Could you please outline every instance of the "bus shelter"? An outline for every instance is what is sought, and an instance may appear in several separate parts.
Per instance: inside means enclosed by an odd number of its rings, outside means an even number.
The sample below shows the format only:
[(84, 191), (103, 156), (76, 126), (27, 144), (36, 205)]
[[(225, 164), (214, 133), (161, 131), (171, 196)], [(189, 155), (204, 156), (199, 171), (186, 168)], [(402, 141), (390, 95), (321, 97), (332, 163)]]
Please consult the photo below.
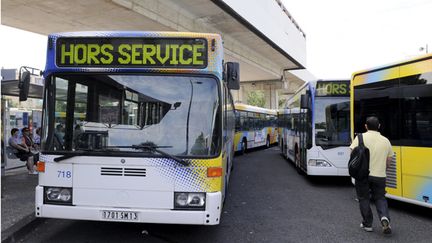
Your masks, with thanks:
[(3, 124), (1, 128), (1, 160), (2, 176), (6, 170), (24, 166), (25, 166), (25, 162), (21, 161), (17, 158), (8, 144), (9, 139), (11, 135), (11, 128), (17, 128), (20, 130), (25, 127), (29, 127), (31, 132), (34, 133), (37, 127), (41, 127), (42, 115), (42, 102), (43, 88), (42, 79), (33, 77), (29, 87), (28, 100), (19, 102), (19, 92), (20, 94), (19, 82), (16, 69), (1, 69), (1, 74), (2, 78), (1, 83), (1, 124)]

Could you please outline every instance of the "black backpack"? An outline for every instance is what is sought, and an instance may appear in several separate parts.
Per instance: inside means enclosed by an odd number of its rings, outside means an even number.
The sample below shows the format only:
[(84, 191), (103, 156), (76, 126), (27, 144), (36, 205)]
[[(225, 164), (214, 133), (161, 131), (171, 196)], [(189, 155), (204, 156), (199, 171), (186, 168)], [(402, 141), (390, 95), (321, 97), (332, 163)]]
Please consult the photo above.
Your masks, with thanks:
[(364, 146), (363, 138), (362, 133), (358, 134), (359, 145), (352, 150), (348, 164), (349, 175), (355, 179), (357, 180), (361, 180), (367, 178), (369, 175), (369, 163), (370, 155), (369, 150), (368, 148)]

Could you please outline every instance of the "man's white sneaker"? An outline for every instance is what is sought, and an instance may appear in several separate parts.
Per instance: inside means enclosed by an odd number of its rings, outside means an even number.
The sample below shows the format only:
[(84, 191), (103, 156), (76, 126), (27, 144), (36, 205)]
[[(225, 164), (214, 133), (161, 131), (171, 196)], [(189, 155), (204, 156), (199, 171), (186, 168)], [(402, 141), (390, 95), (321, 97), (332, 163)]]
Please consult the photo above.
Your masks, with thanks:
[(388, 218), (384, 216), (384, 217), (381, 218), (381, 222), (382, 228), (384, 234), (391, 234), (392, 232), (389, 220)]
[(373, 228), (371, 227), (364, 226), (362, 222), (360, 225), (361, 228), (367, 232), (372, 232), (373, 230)]

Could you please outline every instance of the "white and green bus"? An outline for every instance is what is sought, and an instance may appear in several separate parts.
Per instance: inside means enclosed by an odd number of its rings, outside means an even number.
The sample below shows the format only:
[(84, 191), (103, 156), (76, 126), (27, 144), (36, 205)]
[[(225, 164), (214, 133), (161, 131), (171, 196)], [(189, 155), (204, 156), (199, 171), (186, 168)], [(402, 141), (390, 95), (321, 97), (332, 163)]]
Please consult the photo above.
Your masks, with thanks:
[(224, 63), (222, 39), (216, 34), (161, 32), (75, 32), (54, 34), (48, 36), (47, 65), (43, 75), (45, 80), (42, 133), (42, 149), (37, 167), (39, 174), (39, 183), (36, 188), (36, 217), (87, 220), (156, 223), (214, 225), (219, 224), (233, 161), (233, 145), (235, 116), (230, 89), (239, 89), (239, 68), (237, 63)]
[(267, 148), (278, 142), (277, 136), (278, 134), (277, 129), (277, 114), (276, 110), (268, 109), (239, 103), (235, 103), (236, 117), (236, 130), (234, 142), (236, 152), (245, 153), (247, 149), (255, 148), (265, 146)]
[(350, 88), (349, 80), (317, 80), (305, 84), (297, 90), (293, 96), (287, 100), (285, 107), (278, 112), (279, 132), (279, 144), (283, 155), (295, 164), (298, 171), (315, 176), (348, 176), (348, 172), (347, 165), (350, 153), (349, 146), (351, 141), (350, 136)]

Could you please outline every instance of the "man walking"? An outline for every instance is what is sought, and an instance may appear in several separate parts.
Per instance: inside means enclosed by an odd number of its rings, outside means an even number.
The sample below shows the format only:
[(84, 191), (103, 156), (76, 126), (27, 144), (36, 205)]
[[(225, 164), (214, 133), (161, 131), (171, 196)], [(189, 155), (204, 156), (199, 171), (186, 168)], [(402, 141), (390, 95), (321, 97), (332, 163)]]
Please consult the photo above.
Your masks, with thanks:
[[(384, 235), (385, 234), (391, 234), (390, 220), (387, 202), (385, 197), (386, 175), (386, 168), (389, 166), (393, 156), (393, 153), (390, 141), (379, 133), (380, 124), (377, 117), (372, 116), (367, 118), (365, 125), (367, 132), (363, 134), (364, 145), (368, 148), (370, 153), (369, 170), (369, 177), (365, 179), (356, 181), (355, 184), (356, 191), (359, 202), (360, 210), (363, 220), (360, 227), (369, 232), (373, 231), (372, 227), (373, 217), (372, 211), (370, 207), (370, 198), (374, 200), (377, 212), (380, 219)], [(358, 146), (358, 138), (356, 137), (350, 146), (351, 150)]]

